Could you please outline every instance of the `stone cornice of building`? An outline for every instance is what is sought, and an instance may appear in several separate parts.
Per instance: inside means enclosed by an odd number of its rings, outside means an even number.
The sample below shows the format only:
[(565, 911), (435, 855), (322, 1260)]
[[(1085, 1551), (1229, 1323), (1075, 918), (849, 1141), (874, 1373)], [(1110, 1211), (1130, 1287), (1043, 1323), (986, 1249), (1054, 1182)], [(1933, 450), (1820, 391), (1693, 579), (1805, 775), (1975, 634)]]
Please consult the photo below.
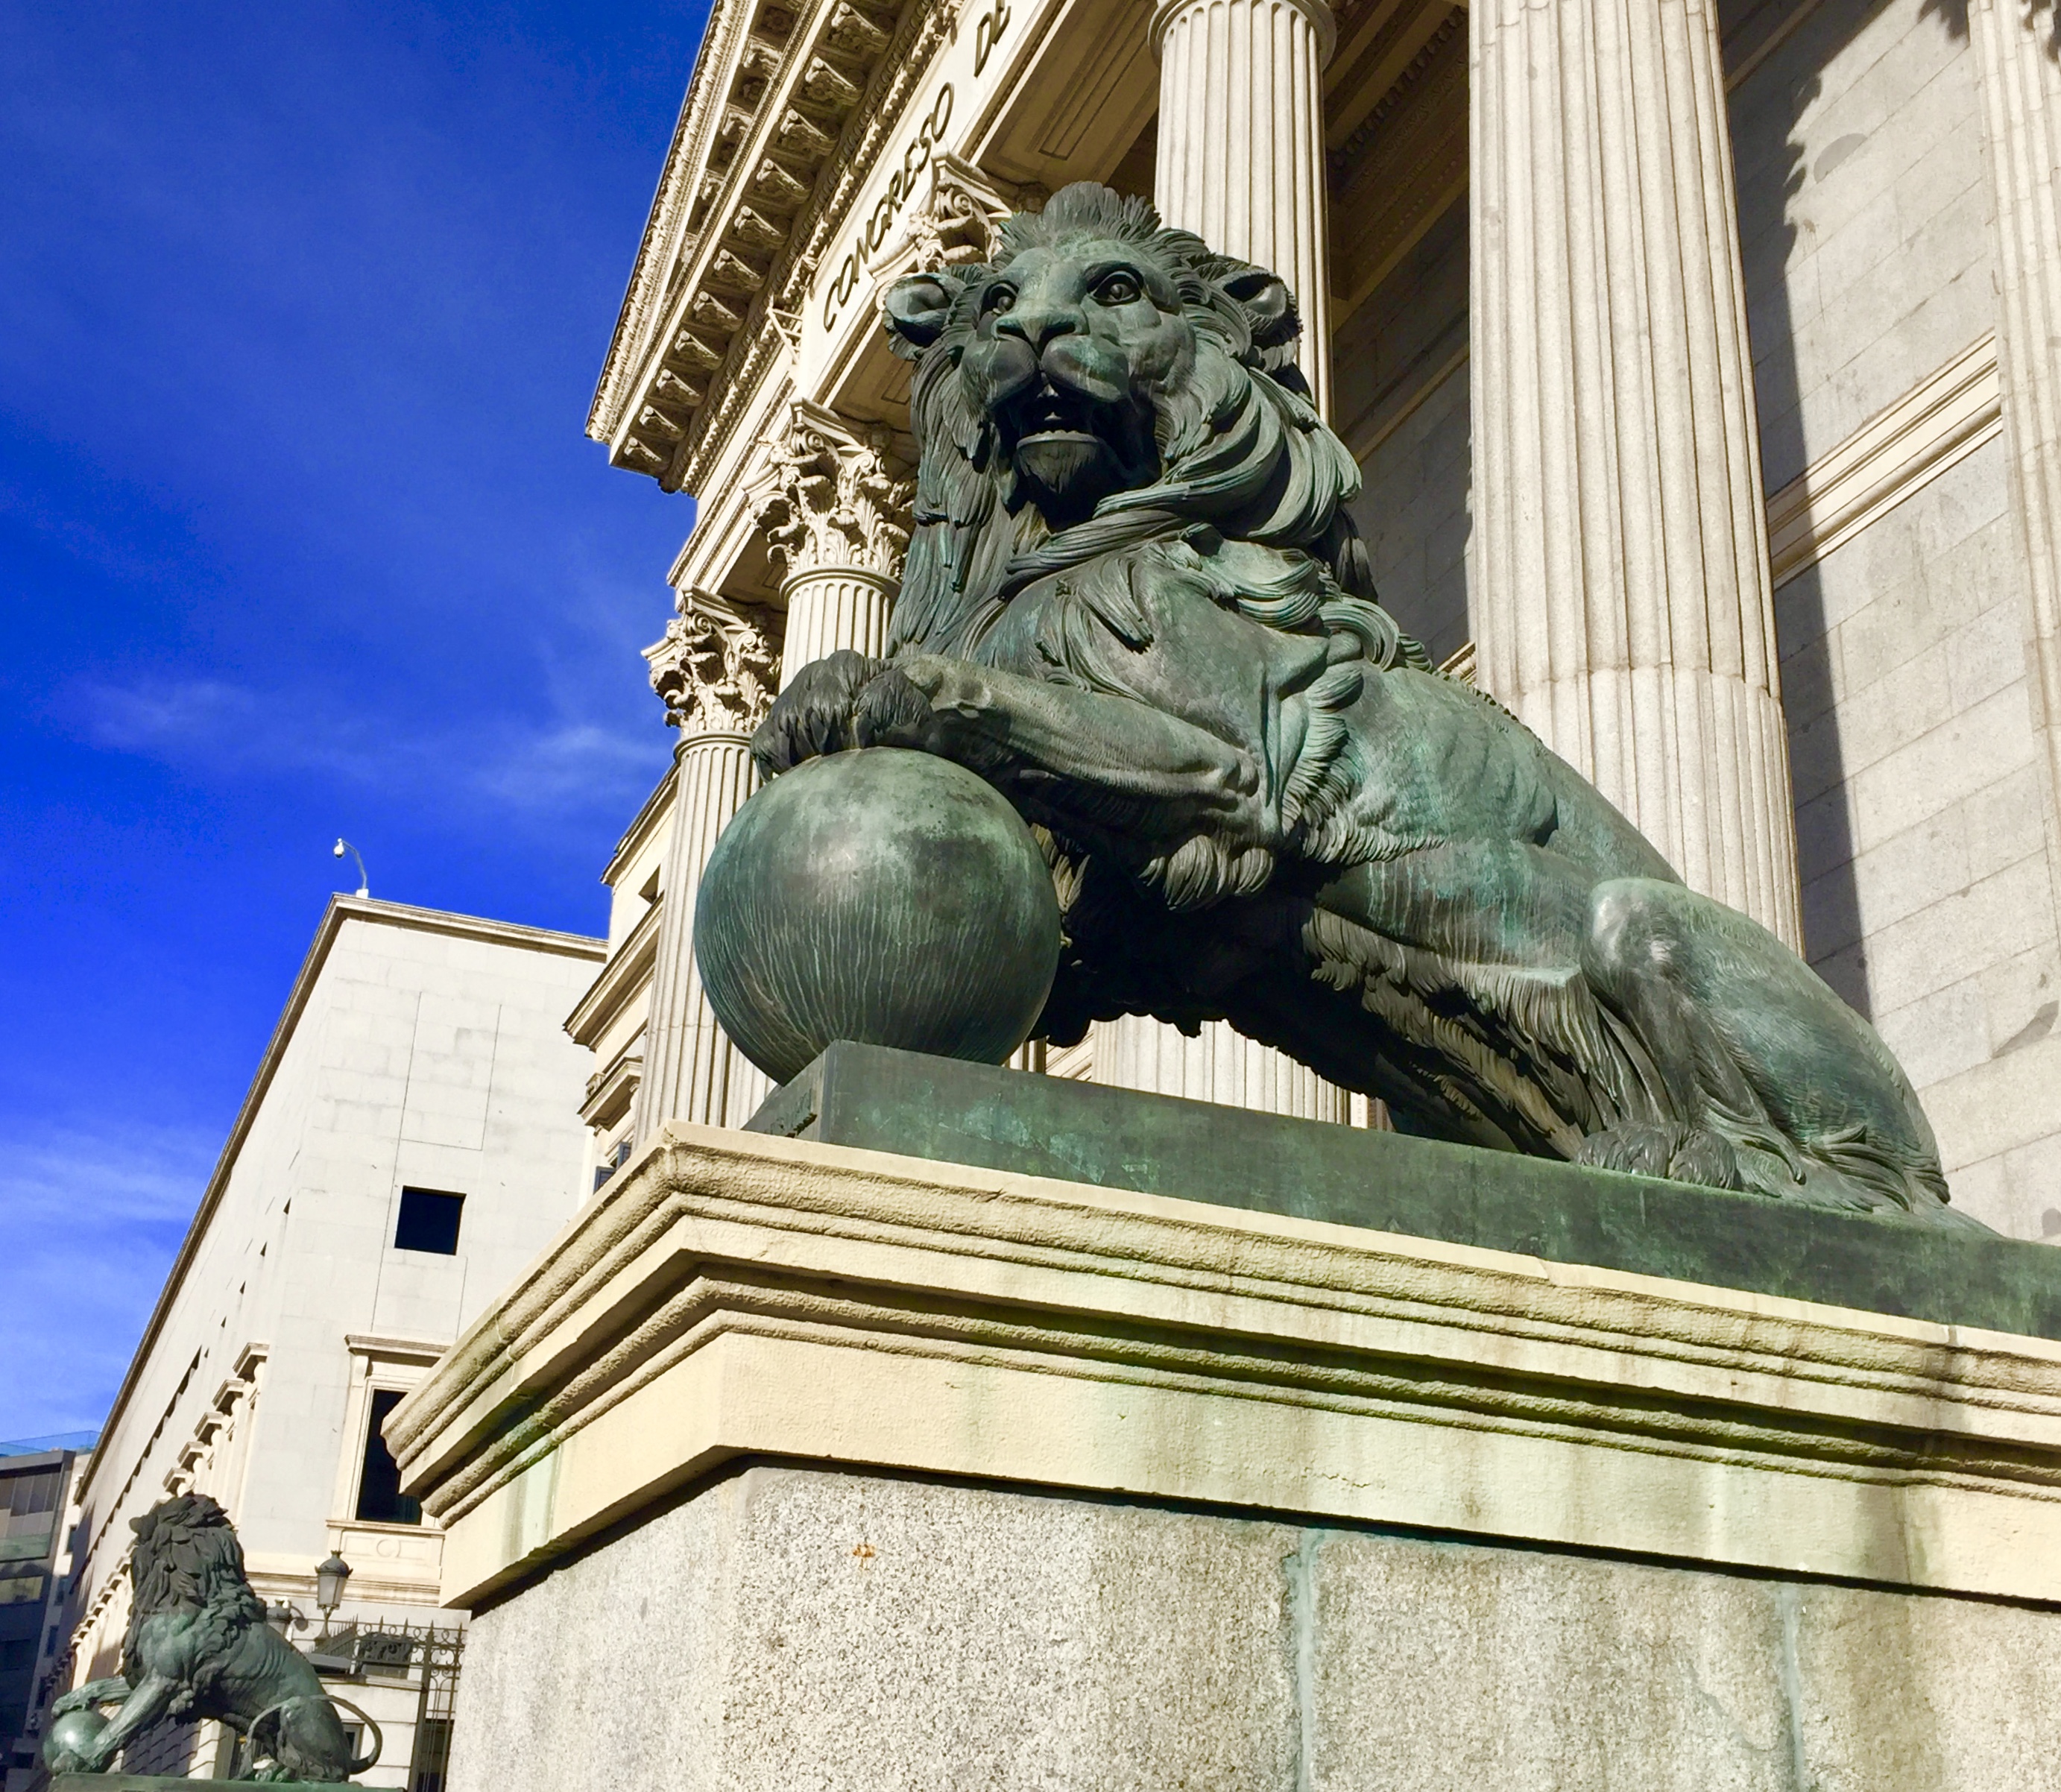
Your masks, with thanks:
[(212, 1220), (245, 1142), (331, 951), (346, 922), (356, 921), (598, 960), (606, 957), (605, 940), (382, 901), (338, 894), (332, 896), (237, 1115), (102, 1428), (102, 1442), (79, 1492), (82, 1503), (92, 1491), (102, 1466), (114, 1454), (111, 1448), (144, 1366), (149, 1361), (187, 1272)]
[(690, 489), (722, 450), (752, 394), (792, 346), (795, 315), (833, 236), (938, 48), (954, 29), (963, 0), (817, 0), (798, 18), (765, 0), (720, 6), (711, 23), (588, 423), (589, 435), (609, 445), (612, 462), (655, 477), (666, 490)]
[(634, 858), (670, 814), (676, 784), (674, 770), (670, 759), (628, 828), (618, 841), (599, 881), (611, 890)]
[(628, 1003), (649, 983), (654, 966), (666, 894), (662, 891), (636, 923), (569, 1014), (564, 1024), (566, 1031), (577, 1044), (591, 1048)]

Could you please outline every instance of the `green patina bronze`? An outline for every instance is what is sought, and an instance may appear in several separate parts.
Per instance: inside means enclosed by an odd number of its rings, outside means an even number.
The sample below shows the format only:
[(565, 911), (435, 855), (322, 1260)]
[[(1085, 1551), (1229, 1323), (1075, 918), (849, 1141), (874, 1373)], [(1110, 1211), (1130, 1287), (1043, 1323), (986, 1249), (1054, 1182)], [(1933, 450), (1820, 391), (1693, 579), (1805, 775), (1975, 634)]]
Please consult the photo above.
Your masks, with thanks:
[(1055, 978), (1061, 924), (1048, 871), (1025, 824), (996, 790), (962, 767), (926, 754), (876, 747), (816, 758), (754, 795), (721, 837), (705, 871), (694, 911), (695, 958), (713, 1010), (738, 1048), (778, 1082), (792, 1078), (834, 1041), (842, 1038), (998, 1064), (1030, 1036)]
[[(161, 1722), (218, 1718), (243, 1738), (244, 1780), (334, 1784), (374, 1765), (379, 1750), (376, 1725), (371, 1754), (354, 1759), (342, 1722), (310, 1662), (266, 1622), (265, 1607), (247, 1582), (239, 1541), (221, 1506), (206, 1495), (182, 1495), (162, 1501), (132, 1523), (132, 1604), (119, 1677), (90, 1682), (59, 1698), (44, 1748), (45, 1762), (61, 1785), (66, 1775), (104, 1775), (124, 1746)], [(101, 1706), (119, 1706), (110, 1722), (96, 1722)]]
[(750, 1130), (957, 1165), (1096, 1185), (1905, 1317), (1953, 1326), (2061, 1339), (2061, 1258), (2050, 1246), (1917, 1222), (1894, 1210), (1857, 1212), (1499, 1153), (842, 1042), (766, 1102)]
[(921, 450), (914, 531), (886, 662), (838, 654), (800, 672), (754, 741), (767, 774), (852, 745), (914, 746), (978, 771), (1049, 836), (1067, 938), (1041, 1030), (1064, 1042), (1095, 1018), (1149, 1013), (1187, 1028), (1220, 1017), (1347, 1087), (1383, 1098), (1405, 1130), (1460, 1142), (1834, 1206), (1951, 1218), (1934, 1138), (1907, 1080), (1877, 1035), (1788, 949), (1751, 920), (1694, 892), (1595, 790), (1487, 696), (1436, 672), (1375, 601), (1367, 558), (1343, 507), (1359, 485), (1353, 458), (1309, 406), (1290, 357), (1299, 324), (1281, 281), (1160, 225), (1148, 204), (1083, 184), (1003, 226), (994, 265), (908, 277), (889, 290), (884, 310), (894, 346), (914, 363), (911, 415)]

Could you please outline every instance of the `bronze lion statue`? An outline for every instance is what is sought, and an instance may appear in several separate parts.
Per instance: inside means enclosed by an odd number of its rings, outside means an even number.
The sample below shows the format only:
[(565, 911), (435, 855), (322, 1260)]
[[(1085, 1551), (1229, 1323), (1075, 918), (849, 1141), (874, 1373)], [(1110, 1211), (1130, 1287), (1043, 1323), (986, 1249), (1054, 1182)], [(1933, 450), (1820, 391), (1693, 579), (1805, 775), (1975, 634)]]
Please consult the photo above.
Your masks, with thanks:
[(839, 653), (802, 670), (759, 729), (753, 750), (768, 776), (819, 753), (879, 743), (942, 754), (987, 778), (1047, 837), (1066, 917), (1066, 951), (1040, 1030), (1063, 1043), (1095, 1018), (1148, 1013), (1187, 1028), (1219, 1017), (1348, 1088), (1383, 1098), (1404, 1130), (1775, 1196), (1954, 1220), (1934, 1138), (1907, 1079), (1875, 1033), (1791, 950), (1751, 919), (1693, 891), (1599, 792), (1487, 695), (1438, 672), (1376, 601), (1368, 558), (1344, 510), (1360, 482), (1347, 449), (1316, 415), (1290, 358), (1300, 325), (1282, 281), (1162, 224), (1148, 203), (1083, 183), (1003, 225), (993, 264), (905, 277), (883, 295), (886, 329), (913, 369), (911, 413), (921, 451), (914, 532), (885, 660)]
[(265, 1607), (247, 1582), (239, 1541), (221, 1506), (206, 1495), (181, 1495), (162, 1502), (132, 1522), (133, 1602), (118, 1678), (91, 1682), (61, 1697), (52, 1715), (118, 1704), (118, 1714), (80, 1748), (60, 1750), (46, 1762), (53, 1772), (106, 1772), (122, 1746), (160, 1720), (217, 1718), (244, 1737), (248, 1758), (241, 1777), (259, 1781), (339, 1782), (373, 1765), (379, 1754), (376, 1726), (372, 1754), (354, 1759), (342, 1722), (310, 1662), (266, 1622)]

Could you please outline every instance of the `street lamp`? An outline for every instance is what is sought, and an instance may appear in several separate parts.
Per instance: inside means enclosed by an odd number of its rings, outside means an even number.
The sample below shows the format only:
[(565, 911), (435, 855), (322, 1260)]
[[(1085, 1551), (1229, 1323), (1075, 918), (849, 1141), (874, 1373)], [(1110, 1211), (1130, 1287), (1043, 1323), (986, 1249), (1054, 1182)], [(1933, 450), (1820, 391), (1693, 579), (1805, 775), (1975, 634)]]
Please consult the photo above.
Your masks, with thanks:
[(316, 1602), (323, 1616), (325, 1636), (328, 1634), (334, 1611), (342, 1602), (345, 1584), (353, 1571), (347, 1562), (334, 1552), (316, 1569), (317, 1589)]
[(333, 857), (340, 859), (348, 852), (357, 862), (360, 880), (359, 886), (354, 894), (360, 898), (369, 897), (369, 882), (363, 861), (357, 849), (340, 836), (333, 847)]

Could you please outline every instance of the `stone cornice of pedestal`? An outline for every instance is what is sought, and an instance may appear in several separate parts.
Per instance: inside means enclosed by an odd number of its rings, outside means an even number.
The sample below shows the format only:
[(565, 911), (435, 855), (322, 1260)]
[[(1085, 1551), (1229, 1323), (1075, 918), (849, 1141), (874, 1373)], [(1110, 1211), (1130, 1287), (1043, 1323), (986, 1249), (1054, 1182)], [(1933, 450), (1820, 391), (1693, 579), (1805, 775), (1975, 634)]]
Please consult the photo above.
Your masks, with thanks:
[(780, 1458), (1380, 1522), (2023, 1599), (2061, 1599), (2061, 1343), (1951, 1327), (1209, 1205), (804, 1142), (671, 1125), (466, 1334), (387, 1424), (406, 1484), (446, 1531), (443, 1599), (471, 1606), (739, 1456)]

